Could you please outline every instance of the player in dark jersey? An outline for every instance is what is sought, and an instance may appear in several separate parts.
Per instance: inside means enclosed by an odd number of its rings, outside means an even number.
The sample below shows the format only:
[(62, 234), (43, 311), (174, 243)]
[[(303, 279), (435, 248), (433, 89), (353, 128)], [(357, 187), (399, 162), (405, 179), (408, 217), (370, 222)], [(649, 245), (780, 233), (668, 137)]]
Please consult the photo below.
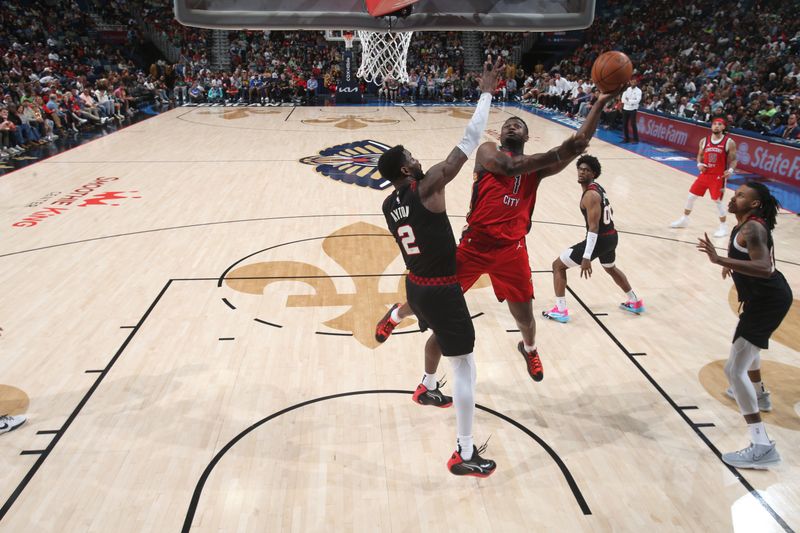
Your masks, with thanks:
[(577, 160), (578, 179), (583, 191), (580, 203), (580, 208), (586, 223), (586, 239), (565, 250), (552, 264), (556, 303), (555, 307), (549, 311), (542, 311), (545, 317), (563, 323), (569, 322), (569, 314), (566, 304), (565, 292), (567, 280), (567, 268), (581, 266), (581, 277), (590, 278), (592, 273), (591, 261), (598, 258), (604, 269), (627, 295), (628, 299), (625, 303), (619, 304), (621, 308), (636, 314), (645, 312), (643, 302), (632, 289), (624, 273), (615, 266), (618, 235), (613, 223), (613, 212), (605, 190), (594, 181), (601, 175), (601, 165), (597, 158), (590, 155), (583, 155)]
[[(467, 291), (484, 273), (489, 275), (498, 301), (507, 301), (509, 309), (520, 330), (522, 338), (517, 347), (525, 360), (528, 373), (535, 381), (543, 380), (543, 369), (535, 342), (535, 323), (532, 304), (533, 288), (525, 235), (529, 232), (539, 184), (543, 178), (560, 172), (585, 150), (597, 127), (604, 104), (622, 91), (617, 92), (612, 94), (601, 94), (578, 132), (558, 146), (545, 153), (530, 155), (523, 155), (524, 146), (529, 137), (527, 124), (520, 117), (511, 117), (502, 125), (499, 148), (494, 142), (483, 143), (478, 151), (476, 158), (474, 185), (467, 227), (463, 234), (457, 250), (457, 276), (463, 290)], [(397, 323), (412, 312), (407, 305), (396, 304), (376, 325), (376, 338), (380, 343), (386, 340)]]
[(712, 120), (711, 129), (711, 134), (700, 140), (697, 158), (697, 165), (700, 174), (690, 188), (683, 216), (669, 225), (673, 228), (683, 228), (688, 226), (690, 214), (697, 198), (702, 197), (707, 190), (711, 198), (716, 204), (718, 210), (720, 225), (713, 237), (724, 237), (728, 231), (726, 221), (727, 211), (723, 199), (727, 178), (734, 174), (737, 165), (736, 146), (734, 139), (725, 133), (726, 125), (724, 118), (719, 117)]
[[(383, 211), (389, 229), (400, 248), (409, 272), (406, 278), (408, 303), (418, 318), (421, 330), (432, 329), (433, 333), (425, 345), (426, 375), (411, 398), (418, 403), (443, 407), (455, 404), (457, 424), (457, 448), (448, 462), (448, 468), (452, 474), (487, 477), (497, 468), (495, 462), (479, 455), (486, 449), (474, 447), (472, 427), (474, 415), (476, 367), (473, 351), (475, 336), (470, 314), (456, 275), (455, 239), (446, 211), (444, 188), (459, 172), (469, 156), (477, 147), (485, 128), (501, 62), (486, 63), (480, 83), (482, 94), (464, 137), (444, 161), (433, 166), (424, 174), (420, 164), (402, 145), (394, 146), (380, 157), (377, 165), (382, 176), (390, 181), (395, 189), (383, 202)], [(437, 366), (441, 353), (451, 361), (454, 378), (454, 394), (452, 400), (443, 394), (435, 378), (436, 367), (431, 368), (428, 357), (435, 353)]]
[(697, 248), (708, 255), (711, 262), (722, 266), (722, 279), (730, 275), (733, 279), (742, 309), (734, 335), (732, 348), (725, 369), (734, 396), (750, 431), (751, 445), (740, 451), (723, 454), (721, 460), (734, 467), (762, 469), (781, 461), (774, 442), (770, 441), (760, 415), (758, 393), (766, 392), (760, 376), (760, 350), (768, 348), (769, 338), (779, 326), (791, 307), (793, 299), (792, 291), (784, 277), (775, 267), (772, 231), (776, 223), (778, 203), (765, 185), (755, 182), (748, 182), (738, 188), (728, 205), (728, 211), (736, 216), (738, 223), (731, 233), (727, 258), (720, 257), (706, 233), (699, 241)]

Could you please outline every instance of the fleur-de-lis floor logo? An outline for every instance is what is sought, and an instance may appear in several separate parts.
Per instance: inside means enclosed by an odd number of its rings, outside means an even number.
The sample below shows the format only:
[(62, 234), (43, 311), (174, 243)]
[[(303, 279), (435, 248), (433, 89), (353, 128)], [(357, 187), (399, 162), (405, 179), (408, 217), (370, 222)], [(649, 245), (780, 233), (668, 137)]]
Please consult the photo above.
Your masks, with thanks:
[(377, 168), (378, 158), (391, 147), (371, 139), (342, 144), (321, 150), (318, 155), (301, 158), (300, 162), (309, 165), (314, 165), (317, 172), (332, 179), (346, 183), (381, 190), (386, 189), (391, 183), (382, 177)]
[(250, 115), (260, 115), (279, 114), (283, 111), (272, 109), (254, 109), (246, 107), (237, 107), (235, 108), (226, 108), (222, 111), (199, 111), (199, 114), (210, 115), (215, 115), (225, 120), (235, 120), (244, 118)]
[[(356, 340), (368, 348), (374, 348), (379, 345), (374, 337), (375, 324), (394, 302), (405, 301), (405, 278), (398, 275), (396, 291), (386, 292), (380, 291), (380, 280), (387, 275), (385, 271), (400, 254), (399, 250), (392, 236), (383, 228), (364, 222), (358, 222), (339, 229), (331, 234), (322, 241), (322, 250), (350, 275), (356, 291), (352, 293), (338, 292), (331, 276), (318, 266), (296, 261), (274, 261), (253, 263), (239, 267), (228, 273), (225, 280), (226, 285), (236, 291), (247, 294), (262, 296), (268, 285), (289, 280), (302, 282), (313, 288), (314, 294), (289, 295), (286, 301), (287, 307), (348, 307), (344, 313), (324, 322), (325, 326), (340, 331), (351, 333)], [(404, 328), (414, 322), (411, 318), (399, 325)]]
[[(450, 107), (448, 108), (419, 109), (415, 112), (425, 114), (447, 114), (452, 118), (465, 119), (470, 120), (474, 113), (474, 108), (468, 107)], [(494, 109), (490, 111), (490, 115), (495, 115), (501, 112)]]
[(327, 125), (331, 124), (338, 128), (352, 130), (365, 128), (372, 124), (390, 125), (399, 123), (399, 120), (385, 118), (381, 119), (348, 114), (343, 116), (312, 119), (305, 119), (300, 122), (311, 125)]

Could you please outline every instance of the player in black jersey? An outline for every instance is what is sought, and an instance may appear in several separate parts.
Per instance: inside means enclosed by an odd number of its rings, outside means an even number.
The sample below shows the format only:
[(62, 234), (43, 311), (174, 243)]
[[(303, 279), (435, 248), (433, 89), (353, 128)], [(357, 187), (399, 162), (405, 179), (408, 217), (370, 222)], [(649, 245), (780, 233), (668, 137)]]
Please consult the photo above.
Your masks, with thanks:
[(722, 460), (730, 466), (761, 469), (781, 461), (774, 442), (770, 441), (761, 418), (758, 395), (766, 392), (760, 376), (760, 349), (767, 349), (770, 336), (776, 330), (791, 307), (793, 298), (792, 292), (785, 278), (775, 267), (772, 231), (775, 226), (778, 204), (765, 185), (757, 182), (748, 182), (738, 188), (728, 205), (728, 211), (736, 216), (737, 224), (731, 233), (727, 259), (719, 256), (707, 233), (699, 242), (697, 248), (708, 255), (711, 262), (722, 266), (722, 279), (730, 275), (733, 279), (742, 310), (734, 335), (732, 348), (725, 369), (734, 396), (750, 431), (751, 445), (742, 450), (722, 455)]
[[(455, 404), (457, 424), (457, 448), (448, 462), (448, 468), (453, 474), (486, 477), (492, 474), (496, 467), (495, 461), (480, 457), (486, 446), (474, 447), (472, 427), (474, 415), (476, 367), (473, 351), (475, 335), (471, 317), (456, 275), (456, 245), (453, 231), (446, 213), (444, 188), (459, 172), (469, 156), (477, 147), (485, 128), (501, 62), (486, 62), (480, 84), (482, 94), (464, 137), (443, 162), (438, 163), (423, 173), (420, 163), (401, 145), (393, 147), (380, 157), (377, 165), (382, 176), (390, 181), (395, 189), (383, 202), (383, 211), (389, 229), (400, 248), (409, 271), (406, 280), (408, 302), (418, 319), (421, 330), (432, 329), (433, 333), (425, 345), (425, 376), (412, 397), (416, 403), (446, 407)], [(442, 393), (435, 374), (440, 352), (451, 361), (454, 375), (454, 394), (452, 400)], [(390, 312), (396, 312), (396, 305)]]
[(567, 269), (581, 265), (581, 277), (589, 278), (592, 273), (591, 261), (598, 257), (604, 269), (627, 295), (629, 300), (619, 306), (637, 315), (645, 311), (643, 302), (632, 289), (624, 273), (615, 266), (616, 252), (618, 241), (618, 235), (613, 223), (613, 212), (605, 191), (595, 180), (600, 176), (601, 166), (597, 158), (590, 155), (583, 155), (577, 161), (578, 180), (583, 190), (580, 206), (586, 225), (586, 239), (566, 250), (552, 263), (556, 305), (549, 311), (543, 311), (543, 316), (562, 323), (569, 322), (569, 317), (565, 295), (567, 280)]

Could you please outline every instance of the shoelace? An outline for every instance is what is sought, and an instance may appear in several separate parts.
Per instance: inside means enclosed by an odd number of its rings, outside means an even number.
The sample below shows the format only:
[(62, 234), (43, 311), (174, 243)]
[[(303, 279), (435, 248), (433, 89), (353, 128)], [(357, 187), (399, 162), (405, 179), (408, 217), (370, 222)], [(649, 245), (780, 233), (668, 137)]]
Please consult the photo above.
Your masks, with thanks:
[(477, 455), (479, 456), (484, 452), (485, 452), (488, 446), (488, 443), (491, 437), (491, 434), (484, 443), (484, 444), (477, 448)]
[(743, 456), (750, 450), (754, 447), (754, 444), (752, 442), (748, 447), (744, 449), (737, 452), (737, 453), (739, 456)]
[(526, 351), (527, 359), (529, 367), (536, 373), (542, 370), (543, 366), (536, 352), (530, 353)]

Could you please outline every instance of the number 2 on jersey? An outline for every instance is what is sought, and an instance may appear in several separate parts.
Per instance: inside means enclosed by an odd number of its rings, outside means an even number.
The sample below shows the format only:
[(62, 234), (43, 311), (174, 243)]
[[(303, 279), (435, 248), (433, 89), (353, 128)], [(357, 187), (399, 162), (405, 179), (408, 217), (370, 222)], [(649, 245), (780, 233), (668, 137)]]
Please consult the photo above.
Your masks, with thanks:
[(397, 228), (398, 235), (401, 239), (402, 246), (405, 250), (407, 255), (415, 255), (421, 253), (415, 242), (415, 236), (413, 230), (410, 225), (404, 225)]

